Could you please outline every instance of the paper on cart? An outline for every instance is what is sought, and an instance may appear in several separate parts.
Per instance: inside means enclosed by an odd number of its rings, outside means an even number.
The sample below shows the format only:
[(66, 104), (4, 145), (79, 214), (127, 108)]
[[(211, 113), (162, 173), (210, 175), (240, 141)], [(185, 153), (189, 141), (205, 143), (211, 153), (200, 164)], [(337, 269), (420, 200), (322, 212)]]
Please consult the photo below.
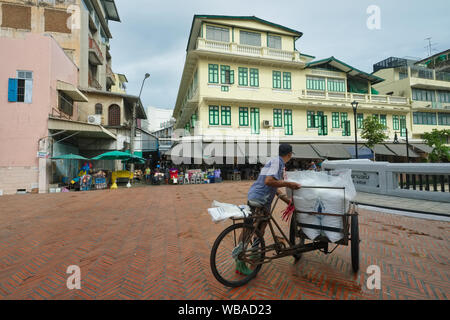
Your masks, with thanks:
[(251, 212), (250, 207), (246, 205), (242, 205), (238, 206), (233, 204), (222, 203), (214, 200), (212, 204), (213, 208), (208, 208), (208, 213), (211, 215), (213, 222), (217, 223), (225, 220), (231, 218), (245, 218), (250, 216)]

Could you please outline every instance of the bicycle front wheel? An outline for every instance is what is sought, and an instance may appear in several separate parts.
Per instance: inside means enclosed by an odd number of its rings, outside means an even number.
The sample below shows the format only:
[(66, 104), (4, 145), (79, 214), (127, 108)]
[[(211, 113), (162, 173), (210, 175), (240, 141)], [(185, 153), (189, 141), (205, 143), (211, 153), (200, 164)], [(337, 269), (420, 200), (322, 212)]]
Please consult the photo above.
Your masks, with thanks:
[(218, 281), (224, 285), (230, 287), (238, 287), (244, 285), (254, 278), (260, 270), (265, 257), (264, 251), (265, 247), (264, 239), (259, 232), (254, 226), (241, 223), (232, 225), (224, 230), (218, 237), (214, 243), (211, 251), (210, 260), (211, 269), (213, 274)]

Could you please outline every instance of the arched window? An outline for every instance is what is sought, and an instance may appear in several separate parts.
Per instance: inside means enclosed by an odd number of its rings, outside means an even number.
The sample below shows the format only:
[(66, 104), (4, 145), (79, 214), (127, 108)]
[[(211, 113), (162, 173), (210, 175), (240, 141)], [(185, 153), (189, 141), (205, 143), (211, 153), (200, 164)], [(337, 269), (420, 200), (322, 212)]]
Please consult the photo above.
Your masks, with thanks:
[(111, 126), (120, 126), (121, 123), (120, 118), (120, 108), (118, 105), (114, 104), (109, 107), (108, 114), (108, 124)]
[(102, 104), (99, 103), (95, 105), (95, 114), (98, 115), (102, 115), (103, 111), (103, 107)]

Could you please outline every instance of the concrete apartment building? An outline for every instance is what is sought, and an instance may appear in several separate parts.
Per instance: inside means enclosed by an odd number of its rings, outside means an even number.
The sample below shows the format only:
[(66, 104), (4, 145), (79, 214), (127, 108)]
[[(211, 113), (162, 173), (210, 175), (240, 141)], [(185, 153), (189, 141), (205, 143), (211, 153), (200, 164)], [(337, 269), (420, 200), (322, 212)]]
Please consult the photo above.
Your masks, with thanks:
[[(363, 142), (359, 135), (363, 119), (374, 115), (388, 127), (386, 131), (390, 141), (394, 140), (395, 134), (404, 135), (405, 131), (401, 124), (411, 132), (410, 103), (408, 97), (399, 94), (382, 95), (375, 88), (385, 80), (381, 77), (361, 71), (334, 57), (316, 61), (315, 57), (305, 54), (299, 49), (297, 40), (301, 38), (302, 32), (254, 17), (194, 15), (187, 47), (186, 59), (173, 115), (176, 119), (176, 129), (184, 129), (191, 135), (201, 126), (200, 138), (205, 143), (218, 136), (241, 139), (278, 135), (280, 141), (292, 143), (298, 152), (308, 158), (351, 158), (351, 152), (344, 146), (353, 146), (355, 138), (352, 102), (358, 101), (357, 117), (358, 141)], [(378, 147), (376, 153), (380, 155), (393, 156), (399, 155), (382, 145)]]
[(450, 49), (419, 61), (392, 57), (382, 61), (374, 65), (374, 74), (386, 80), (374, 86), (381, 94), (397, 95), (405, 97), (411, 101), (411, 112), (408, 114), (409, 120), (412, 124), (411, 128), (413, 139), (421, 139), (424, 133), (432, 131), (432, 129), (450, 129)]
[[(32, 191), (39, 184), (39, 192), (47, 192), (49, 181), (73, 174), (66, 165), (52, 162), (46, 158), (63, 153), (77, 153), (89, 158), (110, 150), (125, 150), (130, 149), (132, 116), (132, 109), (136, 106), (136, 119), (145, 119), (146, 115), (139, 98), (125, 93), (123, 86), (127, 77), (116, 77), (111, 68), (112, 59), (109, 41), (112, 37), (109, 27), (109, 21), (120, 21), (114, 0), (73, 0), (69, 1), (47, 0), (20, 1), (0, 0), (0, 38), (5, 44), (8, 39), (16, 43), (6, 50), (2, 47), (1, 54), (10, 54), (14, 59), (3, 59), (3, 63), (9, 63), (16, 69), (0, 68), (0, 75), (3, 80), (2, 90), (6, 90), (0, 101), (0, 107), (16, 112), (15, 117), (22, 117), (16, 123), (15, 129), (20, 136), (19, 126), (27, 119), (33, 122), (35, 114), (20, 113), (18, 106), (32, 107), (39, 102), (39, 109), (46, 118), (45, 124), (36, 119), (36, 125), (48, 133), (39, 136), (39, 150), (45, 164), (37, 166), (38, 158), (33, 147), (35, 159), (31, 168), (39, 170), (39, 176), (48, 176), (47, 169), (53, 166), (50, 178), (36, 182), (34, 178), (27, 182), (3, 187), (0, 182), (0, 190), (7, 189), (11, 192), (18, 190)], [(63, 80), (56, 85), (46, 81), (55, 99), (38, 101), (35, 97), (47, 94), (48, 88), (41, 86), (43, 63), (49, 68), (55, 63), (40, 55), (32, 56), (34, 48), (32, 44), (40, 42), (34, 37), (39, 35), (53, 40), (75, 69), (76, 82)], [(7, 92), (16, 90), (25, 96), (21, 101), (10, 101)], [(115, 169), (114, 162), (98, 163), (106, 169)], [(5, 161), (0, 167), (5, 168), (14, 168), (16, 162)], [(9, 146), (6, 150), (16, 151), (11, 141), (5, 141), (2, 137), (2, 143)], [(154, 137), (144, 132), (140, 141), (155, 140)], [(30, 145), (38, 146), (38, 141), (34, 135), (28, 137)], [(135, 150), (140, 153), (154, 151), (156, 143), (143, 143), (140, 145), (153, 145), (152, 150)], [(12, 152), (10, 156), (17, 159), (19, 155)], [(32, 76), (34, 79), (25, 79), (24, 76)], [(112, 92), (115, 85), (120, 88)], [(22, 51), (31, 52), (25, 56)], [(2, 160), (7, 156), (1, 155)], [(39, 57), (43, 61), (36, 61)], [(77, 98), (81, 94), (83, 98)]]

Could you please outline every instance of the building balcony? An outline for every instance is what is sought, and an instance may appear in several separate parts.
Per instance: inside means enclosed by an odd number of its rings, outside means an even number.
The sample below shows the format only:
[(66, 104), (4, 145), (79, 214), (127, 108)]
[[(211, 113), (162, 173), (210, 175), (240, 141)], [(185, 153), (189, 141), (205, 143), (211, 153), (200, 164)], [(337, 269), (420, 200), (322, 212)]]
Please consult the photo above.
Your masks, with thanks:
[(102, 86), (101, 85), (98, 81), (92, 74), (93, 73), (89, 72), (88, 77), (88, 83), (89, 87), (94, 88), (98, 90), (102, 90)]
[(302, 90), (300, 97), (302, 99), (315, 99), (329, 101), (333, 100), (345, 102), (350, 103), (354, 101), (361, 103), (371, 103), (391, 105), (409, 105), (409, 100), (405, 97), (384, 95), (362, 94), (359, 93), (341, 92), (317, 91), (315, 90)]
[(261, 47), (245, 45), (229, 42), (224, 42), (209, 40), (202, 38), (198, 38), (197, 41), (196, 50), (205, 51), (209, 51), (213, 52), (237, 55), (260, 58), (277, 60), (289, 62), (294, 62), (305, 63), (306, 59), (301, 57), (299, 51), (288, 51), (276, 49), (265, 47)]
[(401, 67), (400, 72), (410, 79), (410, 83), (413, 88), (446, 90), (450, 90), (450, 72), (439, 71), (419, 66), (411, 66), (409, 67)]
[(97, 42), (91, 37), (89, 37), (89, 63), (91, 63), (93, 65), (102, 65), (104, 60), (104, 58), (99, 46)]
[(113, 72), (109, 64), (107, 64), (106, 67), (106, 78), (107, 82), (112, 85), (115, 85), (115, 77)]

